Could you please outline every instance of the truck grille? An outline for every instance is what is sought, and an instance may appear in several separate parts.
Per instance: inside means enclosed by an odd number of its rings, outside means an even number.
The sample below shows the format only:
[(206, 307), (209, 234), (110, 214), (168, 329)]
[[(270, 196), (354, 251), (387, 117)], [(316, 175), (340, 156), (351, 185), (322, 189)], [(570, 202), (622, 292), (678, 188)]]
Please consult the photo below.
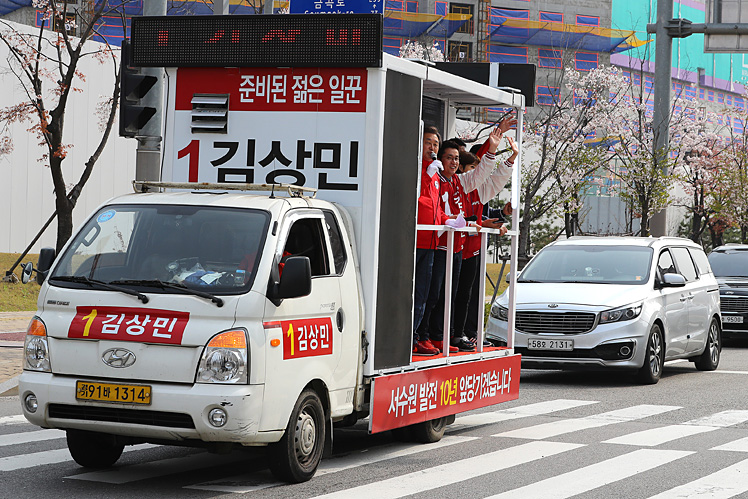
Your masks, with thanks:
[(594, 326), (596, 315), (592, 313), (564, 312), (557, 313), (551, 312), (521, 311), (516, 313), (517, 323), (517, 329), (526, 333), (546, 333), (577, 334), (586, 332), (591, 330)]
[(722, 312), (748, 312), (748, 297), (729, 297), (721, 296), (720, 299), (721, 306), (720, 307)]
[(57, 419), (69, 419), (110, 422), (177, 428), (195, 428), (193, 420), (188, 414), (109, 407), (83, 406), (60, 404), (49, 404), (49, 417)]

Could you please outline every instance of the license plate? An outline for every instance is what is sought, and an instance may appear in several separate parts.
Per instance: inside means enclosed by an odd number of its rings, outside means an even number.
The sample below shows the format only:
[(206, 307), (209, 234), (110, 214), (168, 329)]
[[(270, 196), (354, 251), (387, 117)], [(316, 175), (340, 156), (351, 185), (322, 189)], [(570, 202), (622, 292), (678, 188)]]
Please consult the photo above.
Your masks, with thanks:
[(533, 338), (528, 340), (528, 350), (542, 350), (565, 351), (573, 351), (573, 340), (545, 339), (539, 339)]
[(109, 384), (105, 383), (76, 381), (76, 398), (79, 400), (87, 400), (107, 402), (124, 403), (148, 405), (151, 403), (151, 387), (146, 385)]
[(725, 323), (743, 323), (743, 316), (722, 316), (722, 322)]

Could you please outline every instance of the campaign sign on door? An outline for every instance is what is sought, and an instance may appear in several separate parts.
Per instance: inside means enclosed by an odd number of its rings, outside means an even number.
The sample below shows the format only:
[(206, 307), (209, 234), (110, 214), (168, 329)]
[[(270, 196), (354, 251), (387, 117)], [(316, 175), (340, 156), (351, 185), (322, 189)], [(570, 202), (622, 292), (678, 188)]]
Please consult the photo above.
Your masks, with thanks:
[[(348, 205), (359, 205), (363, 161), (367, 82), (367, 70), (359, 68), (180, 68), (177, 73), (175, 104), (174, 143), (171, 160), (165, 167), (164, 179), (179, 182), (284, 183), (316, 188), (334, 196), (325, 196)], [(193, 117), (198, 115), (199, 104), (192, 104), (206, 96), (228, 97), (227, 133), (193, 132)]]

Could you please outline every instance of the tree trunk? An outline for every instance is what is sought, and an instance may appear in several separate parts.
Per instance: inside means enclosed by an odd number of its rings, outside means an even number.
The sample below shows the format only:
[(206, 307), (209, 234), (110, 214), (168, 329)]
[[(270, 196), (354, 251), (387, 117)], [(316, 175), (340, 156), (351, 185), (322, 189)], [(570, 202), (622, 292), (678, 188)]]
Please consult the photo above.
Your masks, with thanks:
[(56, 249), (58, 255), (72, 234), (73, 226), (73, 210), (75, 203), (68, 198), (64, 193), (61, 197), (58, 192), (56, 199), (57, 222), (58, 226), (57, 232)]

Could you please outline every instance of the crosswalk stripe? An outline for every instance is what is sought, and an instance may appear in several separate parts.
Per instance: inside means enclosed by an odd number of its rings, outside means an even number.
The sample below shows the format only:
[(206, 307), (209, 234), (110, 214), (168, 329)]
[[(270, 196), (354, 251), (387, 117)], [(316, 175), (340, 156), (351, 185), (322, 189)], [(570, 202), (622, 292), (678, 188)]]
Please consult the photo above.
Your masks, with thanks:
[(692, 498), (727, 499), (748, 491), (748, 460), (744, 460), (719, 471), (653, 496), (649, 499), (687, 499)]
[(712, 415), (697, 419), (684, 423), (685, 424), (701, 426), (722, 427), (728, 427), (748, 421), (748, 410), (727, 410)]
[(15, 415), (13, 416), (8, 416), (0, 417), (0, 425), (28, 423), (27, 419), (22, 415)]
[(721, 428), (731, 426), (742, 423), (748, 420), (748, 411), (740, 410), (730, 410), (685, 422), (680, 424), (650, 429), (621, 436), (602, 442), (617, 444), (645, 446), (654, 446), (669, 442), (677, 439), (708, 432)]
[(581, 494), (668, 463), (694, 453), (690, 451), (640, 449), (633, 452), (565, 473), (490, 497), (485, 499), (562, 499)]
[[(320, 465), (315, 475), (317, 477), (386, 460), (412, 455), (478, 439), (478, 437), (468, 437), (446, 436), (441, 441), (429, 444), (416, 444), (400, 443), (367, 450), (354, 454), (323, 460)], [(245, 493), (281, 485), (271, 474), (254, 472), (234, 476), (218, 480), (183, 487), (189, 489), (206, 490), (233, 493)]]
[[(59, 449), (27, 454), (0, 458), (0, 471), (12, 471), (34, 467), (43, 465), (56, 464), (68, 461), (73, 461), (68, 449)], [(140, 450), (156, 446), (149, 444), (142, 444), (125, 448), (125, 452)]]
[(319, 496), (318, 499), (324, 499), (359, 497), (375, 497), (379, 499), (398, 498), (434, 489), (505, 469), (579, 448), (585, 445), (556, 442), (530, 442), (497, 451), (441, 465), (388, 479)]
[(670, 425), (668, 426), (655, 428), (620, 436), (612, 439), (606, 440), (602, 443), (606, 443), (652, 447), (678, 439), (715, 430), (718, 429), (714, 427), (686, 425)]
[(748, 437), (740, 439), (717, 446), (709, 450), (731, 451), (738, 452), (748, 452)]
[(447, 428), (448, 432), (465, 429), (464, 427), (485, 425), (505, 421), (533, 416), (543, 415), (555, 412), (598, 403), (597, 401), (572, 400), (568, 399), (557, 399), (549, 401), (523, 405), (513, 408), (490, 412), (457, 417), (455, 423)]
[(230, 464), (247, 459), (247, 456), (240, 453), (235, 453), (228, 455), (218, 455), (203, 452), (184, 457), (159, 460), (150, 462), (79, 474), (65, 477), (71, 479), (119, 484), (142, 480), (204, 468), (208, 468)]
[(4, 446), (49, 440), (63, 438), (65, 437), (65, 432), (61, 430), (50, 429), (45, 430), (17, 433), (0, 435), (0, 446)]
[(509, 431), (493, 435), (497, 437), (525, 438), (539, 440), (573, 432), (641, 419), (681, 408), (677, 406), (651, 405), (644, 404), (580, 418), (566, 419), (550, 422)]

